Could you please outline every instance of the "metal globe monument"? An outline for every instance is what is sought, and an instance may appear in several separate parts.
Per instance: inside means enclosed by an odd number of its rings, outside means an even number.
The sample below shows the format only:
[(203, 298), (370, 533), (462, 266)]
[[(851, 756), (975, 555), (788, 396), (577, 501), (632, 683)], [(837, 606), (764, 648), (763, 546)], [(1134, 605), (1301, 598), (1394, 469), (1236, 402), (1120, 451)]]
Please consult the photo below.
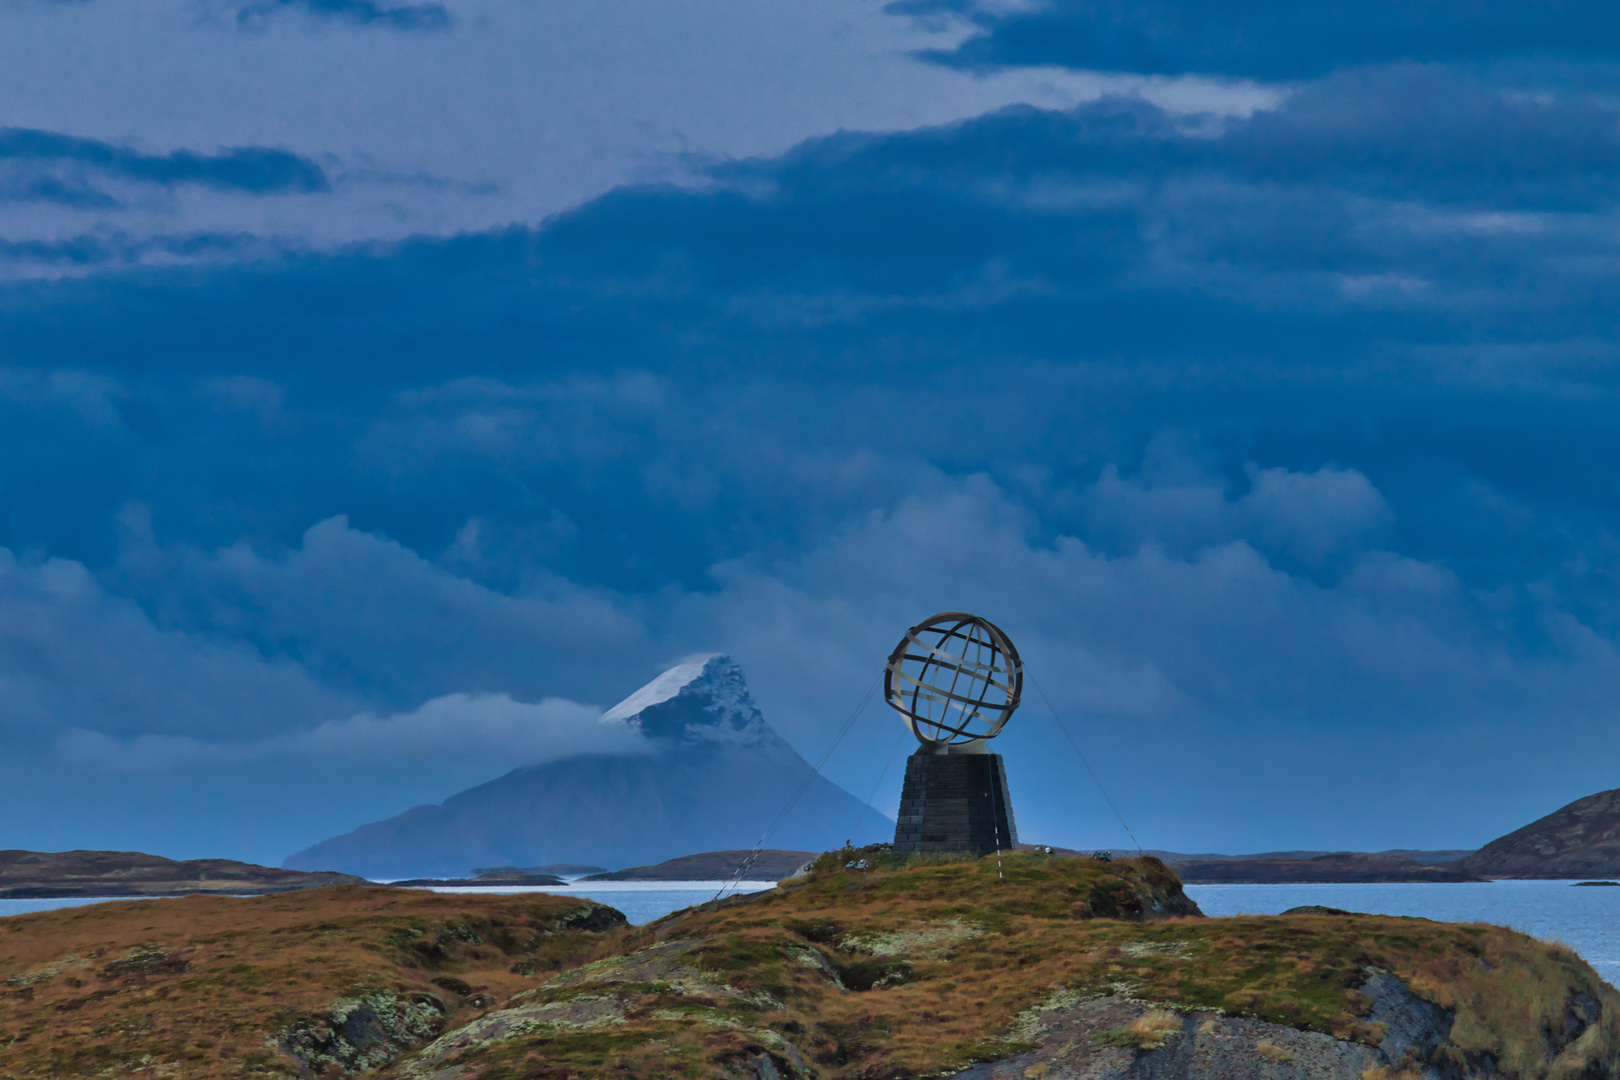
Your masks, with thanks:
[(912, 627), (890, 655), (884, 677), (885, 697), (921, 745), (908, 759), (893, 850), (903, 853), (982, 853), (1016, 849), (1017, 838), (1002, 756), (988, 752), (988, 741), (998, 736), (1021, 702), (1024, 669), (1015, 646), (1002, 630), (984, 618), (963, 612), (941, 612)]

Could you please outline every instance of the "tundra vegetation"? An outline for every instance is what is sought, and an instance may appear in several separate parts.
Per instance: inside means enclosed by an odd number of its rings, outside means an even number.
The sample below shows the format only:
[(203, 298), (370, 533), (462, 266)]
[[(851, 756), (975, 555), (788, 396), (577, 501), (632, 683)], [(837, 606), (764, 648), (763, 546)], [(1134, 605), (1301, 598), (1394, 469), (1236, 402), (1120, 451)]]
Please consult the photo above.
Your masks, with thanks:
[[(557, 897), (439, 896), (349, 886), (246, 901), (210, 898), (116, 904), (0, 920), (0, 1077), (146, 1072), (174, 1077), (374, 1075), (402, 1080), (600, 1077), (752, 1077), (891, 1078), (948, 1074), (975, 1064), (1037, 1055), (1064, 1021), (1098, 1016), (1082, 1039), (1115, 1055), (1172, 1054), (1177, 1046), (1238, 1031), (1268, 1068), (1294, 1069), (1308, 1038), (1361, 1053), (1386, 1041), (1369, 986), (1393, 987), (1444, 1020), (1442, 1037), (1409, 1050), (1386, 1071), (1562, 1080), (1614, 1075), (1620, 1039), (1620, 999), (1570, 950), (1494, 926), (1338, 913), (1202, 919), (1172, 874), (1153, 858), (1102, 861), (1021, 853), (989, 858), (901, 857), (863, 850), (869, 870), (846, 869), (849, 852), (826, 856), (777, 890), (686, 910), (633, 929), (602, 907)], [(1018, 1075), (1048, 1075), (1048, 1063), (1032, 1060)]]

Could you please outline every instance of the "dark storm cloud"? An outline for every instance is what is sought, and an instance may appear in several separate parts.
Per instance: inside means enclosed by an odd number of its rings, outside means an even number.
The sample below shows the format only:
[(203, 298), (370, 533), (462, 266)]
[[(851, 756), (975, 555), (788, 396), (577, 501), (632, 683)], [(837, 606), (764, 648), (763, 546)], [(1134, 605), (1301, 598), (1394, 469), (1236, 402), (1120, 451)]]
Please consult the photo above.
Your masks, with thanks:
[[(1201, 426), (1214, 405), (1241, 445), (1263, 435), (1301, 466), (1381, 452), (1360, 436), (1368, 407), (1390, 424), (1475, 426), (1498, 415), (1459, 406), (1428, 415), (1415, 401), (1491, 395), (1502, 378), (1530, 388), (1517, 422), (1538, 422), (1537, 396), (1610, 383), (1605, 344), (1615, 333), (1613, 199), (1602, 177), (1616, 159), (1613, 125), (1592, 101), (1509, 98), (1478, 82), (1425, 69), (1393, 69), (1331, 79), (1248, 121), (1177, 119), (1140, 102), (1106, 101), (1065, 114), (1020, 109), (941, 130), (818, 140), (781, 159), (719, 169), (717, 191), (632, 190), (605, 197), (538, 230), (517, 230), (235, 271), (177, 271), (136, 281), (63, 284), (50, 293), (68, 308), (94, 305), (106, 318), (74, 326), (33, 313), (34, 286), (11, 302), (13, 356), (41, 366), (64, 358), (148, 387), (130, 407), (168, 427), (216, 423), (162, 385), (197, 377), (273, 377), (295, 402), (315, 396), (366, 416), (360, 463), (408, 499), (373, 494), (371, 477), (345, 471), (285, 482), (300, 460), (270, 434), (220, 419), (217, 437), (242, 442), (243, 467), (268, 487), (251, 508), (186, 506), (190, 490), (142, 492), (159, 520), (203, 521), (213, 544), (258, 527), (289, 543), (314, 519), (348, 511), (422, 549), (442, 549), (470, 516), (488, 517), (487, 541), (508, 518), (480, 506), (526, 506), (513, 526), (545, 530), (555, 510), (580, 527), (551, 541), (570, 572), (639, 590), (671, 577), (696, 583), (710, 562), (799, 529), (807, 509), (776, 493), (775, 478), (653, 477), (646, 462), (679, 433), (747, 442), (696, 417), (748, 407), (797, 440), (829, 437), (776, 397), (784, 379), (838, 398), (840, 415), (868, 416), (867, 401), (916, 416), (853, 435), (976, 467), (1060, 447), (1075, 478), (1142, 447), (1158, 425)], [(486, 402), (477, 389), (416, 391), (472, 374), (518, 388), (535, 379), (606, 376), (626, 368), (653, 372), (663, 404), (551, 390)], [(1085, 436), (1062, 429), (1061, 412), (1112, 379), (1132, 406)], [(453, 435), (460, 415), (491, 410), (522, 429), (486, 448), (448, 438), (421, 443), (416, 425)], [(1032, 402), (1010, 381), (966, 390), (987, 364), (1067, 388)], [(973, 398), (1001, 406), (946, 438), (926, 419)], [(297, 443), (322, 463), (359, 434), (322, 426)], [(1324, 403), (1339, 425), (1309, 436), (1286, 421), (1305, 402)], [(670, 508), (656, 545), (637, 538), (640, 516)], [(915, 379), (930, 390), (897, 403), (889, 379)], [(660, 483), (679, 493), (693, 509), (649, 499)], [(1601, 424), (1598, 406), (1575, 401), (1559, 408)], [(511, 467), (480, 475), (495, 449)], [(101, 560), (109, 549), (92, 544), (74, 552)], [(332, 355), (377, 357), (333, 368)], [(1410, 107), (1391, 119), (1386, 102), (1397, 97)]]
[[(1550, 83), (1530, 94), (1451, 67), (1395, 64), (1319, 78), (1250, 118), (1174, 114), (1133, 99), (1105, 99), (1065, 113), (1018, 108), (943, 128), (815, 139), (778, 158), (717, 165), (693, 187), (625, 188), (533, 228), (215, 266), (152, 268), (9, 286), (0, 295), (10, 369), (0, 388), (0, 543), (18, 554), (0, 573), (22, 629), (0, 645), (26, 675), (0, 715), (37, 717), (41, 743), (110, 768), (124, 755), (154, 770), (251, 759), (277, 738), (274, 713), (222, 696), (245, 719), (238, 738), (199, 706), (221, 686), (286, 687), (289, 740), (367, 715), (401, 718), (454, 695), (496, 695), (610, 705), (664, 660), (711, 647), (739, 655), (773, 721), (812, 748), (901, 628), (929, 610), (964, 606), (1003, 616), (1063, 707), (1082, 712), (1100, 754), (1130, 776), (1155, 778), (1164, 831), (1215, 799), (1254, 843), (1280, 802), (1324, 844), (1476, 843), (1536, 802), (1601, 786), (1600, 753), (1564, 754), (1620, 690), (1620, 475), (1613, 455), (1620, 331), (1616, 122), (1606, 100)], [(94, 689), (148, 648), (159, 679), (196, 685), (151, 740), (110, 715), (118, 699), (85, 689), (43, 708), (54, 680)], [(119, 633), (75, 658), (57, 625), (96, 626), (103, 611)], [(1529, 725), (1550, 734), (1534, 753), (1502, 753)], [(1275, 781), (1234, 795), (1229, 777), (1259, 767)], [(1382, 810), (1348, 817), (1376, 773)], [(1066, 812), (1057, 800), (1026, 811), (1056, 831)]]
[(965, 18), (978, 31), (953, 51), (930, 54), (941, 62), (968, 67), (1048, 65), (1160, 75), (1200, 73), (1274, 80), (1309, 78), (1339, 68), (1413, 60), (1450, 62), (1554, 56), (1575, 60), (1612, 60), (1620, 49), (1620, 23), (1606, 4), (1582, 0), (1531, 5), (1511, 0), (1379, 0), (1358, 5), (1303, 4), (1282, 0), (1194, 2), (1187, 0), (1048, 0), (1013, 6), (964, 0), (900, 0), (887, 6), (889, 12), (928, 18), (950, 15)]
[(378, 3), (373, 0), (255, 0), (237, 7), (237, 21), (244, 27), (259, 28), (278, 13), (297, 10), (316, 20), (341, 22), (353, 25), (407, 31), (437, 31), (449, 29), (453, 22), (450, 12), (439, 3), (411, 4)]
[(118, 188), (170, 189), (184, 185), (255, 195), (323, 193), (331, 189), (327, 175), (317, 163), (288, 151), (261, 147), (228, 148), (211, 155), (183, 149), (166, 154), (149, 154), (108, 142), (33, 129), (0, 128), (0, 200), (51, 203), (79, 209), (99, 210), (117, 207), (122, 201)]
[(111, 265), (136, 265), (157, 259), (172, 258), (191, 261), (264, 252), (269, 245), (250, 235), (205, 233), (176, 236), (149, 236), (135, 237), (107, 230), (52, 240), (0, 240), (0, 261), (35, 267), (41, 266), (74, 269), (102, 268)]

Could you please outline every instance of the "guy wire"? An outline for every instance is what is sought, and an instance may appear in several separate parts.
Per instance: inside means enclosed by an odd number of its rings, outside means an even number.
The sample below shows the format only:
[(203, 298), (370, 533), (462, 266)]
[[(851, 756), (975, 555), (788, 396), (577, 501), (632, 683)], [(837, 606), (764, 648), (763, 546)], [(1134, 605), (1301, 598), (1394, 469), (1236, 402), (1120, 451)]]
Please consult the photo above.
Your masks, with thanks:
[[(986, 792), (992, 803), (992, 817), (997, 859), (998, 883), (1004, 883), (1001, 850), (999, 843), (1000, 838), (999, 827), (999, 819), (996, 808), (994, 794), (993, 792)], [(1001, 808), (1004, 813), (1004, 803)], [(995, 787), (1000, 787), (999, 782)]]
[(1145, 853), (1120, 812), (1070, 733), (1032, 672), (1026, 662), (1024, 669), (1048, 708), (1059, 727), (1077, 754), (1107, 803), (1113, 811), (1140, 854)]
[(836, 736), (790, 799), (756, 844), (731, 881), (724, 883), (711, 902), (719, 899), (727, 889), (740, 883), (764, 846), (814, 779), (820, 775), (821, 769), (862, 712), (881, 681), (880, 673)]
[(869, 811), (878, 789), (890, 768), (907, 731), (902, 730), (886, 763), (865, 804), (862, 811), (850, 833), (848, 843), (852, 844), (853, 838), (864, 818)]

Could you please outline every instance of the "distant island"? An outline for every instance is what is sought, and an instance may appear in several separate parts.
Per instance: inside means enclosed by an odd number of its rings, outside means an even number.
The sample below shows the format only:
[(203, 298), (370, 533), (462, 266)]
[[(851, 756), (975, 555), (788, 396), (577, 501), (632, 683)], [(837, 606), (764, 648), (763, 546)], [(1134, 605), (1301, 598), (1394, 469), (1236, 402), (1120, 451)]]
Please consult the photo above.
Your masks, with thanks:
[(19, 850), (0, 850), (0, 899), (46, 899), (50, 898), (171, 896), (204, 893), (258, 895), (334, 885), (366, 883), (360, 877), (328, 871), (302, 872), (221, 859), (173, 860), (144, 853), (82, 850), (54, 853)]
[(1495, 840), (1454, 864), (1459, 870), (1489, 878), (1583, 879), (1620, 876), (1620, 788), (1590, 794)]
[[(1477, 882), (1499, 878), (1581, 879), (1580, 885), (1614, 885), (1603, 878), (1620, 876), (1620, 788), (1583, 797), (1474, 851), (1398, 849), (1375, 853), (1288, 850), (1251, 855), (1191, 854), (1158, 849), (1104, 852), (1116, 860), (1142, 854), (1165, 861), (1187, 884)], [(208, 893), (251, 895), (365, 882), (364, 878), (331, 870), (275, 868), (226, 859), (175, 860), (139, 852), (77, 851), (53, 853), (9, 849), (0, 853), (0, 899), (168, 896)], [(814, 851), (793, 849), (727, 849), (690, 854), (616, 870), (585, 862), (479, 867), (467, 875), (413, 877), (391, 883), (403, 887), (491, 888), (564, 886), (569, 882), (721, 880), (733, 878), (747, 862), (746, 877), (756, 880), (780, 880), (794, 874), (815, 857)], [(1022, 844), (1022, 850), (1048, 852), (1059, 857), (1089, 857), (1096, 852)], [(740, 675), (722, 665), (715, 666), (740, 683)]]
[(568, 883), (554, 874), (535, 874), (516, 872), (496, 872), (480, 874), (472, 878), (416, 878), (392, 881), (387, 883), (396, 887), (469, 887), (498, 888), (518, 886), (563, 886)]
[(476, 876), (503, 874), (550, 875), (561, 877), (581, 877), (592, 874), (608, 872), (608, 867), (590, 864), (564, 863), (553, 863), (536, 866), (515, 866), (481, 867), (474, 868), (472, 873)]
[(583, 881), (636, 881), (719, 880), (730, 879), (746, 866), (745, 877), (751, 880), (779, 880), (796, 873), (817, 856), (816, 852), (766, 849), (755, 853), (745, 850), (716, 851), (677, 857), (654, 865), (631, 867), (617, 871), (600, 873), (585, 877)]
[(1274, 851), (1246, 854), (1188, 853), (1157, 849), (1134, 850), (1111, 849), (1111, 855), (1116, 858), (1143, 855), (1154, 856), (1169, 865), (1186, 863), (1215, 862), (1290, 860), (1310, 860), (1325, 856), (1357, 854), (1405, 859), (1424, 865), (1439, 865), (1453, 862), (1473, 854), (1476, 849), (1450, 849), (1438, 850), (1416, 849), (1392, 849), (1369, 853), (1306, 849)]
[(1389, 855), (1342, 852), (1326, 854), (1304, 859), (1272, 858), (1174, 863), (1171, 867), (1184, 882), (1190, 884), (1241, 883), (1383, 883), (1406, 882), (1479, 882), (1485, 879), (1445, 866), (1424, 865), (1412, 859)]

